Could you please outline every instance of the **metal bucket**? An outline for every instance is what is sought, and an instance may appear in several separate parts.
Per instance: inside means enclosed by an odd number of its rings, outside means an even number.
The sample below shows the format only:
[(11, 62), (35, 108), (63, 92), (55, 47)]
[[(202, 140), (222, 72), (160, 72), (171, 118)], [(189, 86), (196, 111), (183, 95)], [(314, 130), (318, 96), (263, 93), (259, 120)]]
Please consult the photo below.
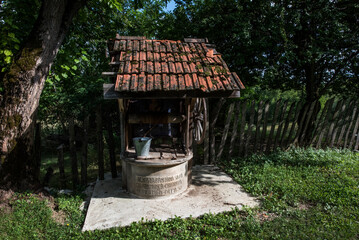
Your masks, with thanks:
[(133, 138), (133, 142), (135, 147), (135, 150), (137, 157), (145, 157), (149, 156), (150, 147), (152, 138), (148, 137), (135, 137), (137, 138)]

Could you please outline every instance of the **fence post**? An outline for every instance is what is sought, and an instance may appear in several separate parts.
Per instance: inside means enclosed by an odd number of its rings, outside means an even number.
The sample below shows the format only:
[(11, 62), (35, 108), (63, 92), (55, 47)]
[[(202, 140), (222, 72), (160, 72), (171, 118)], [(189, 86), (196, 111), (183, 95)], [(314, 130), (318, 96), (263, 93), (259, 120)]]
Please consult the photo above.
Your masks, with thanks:
[(210, 155), (211, 163), (213, 163), (216, 161), (215, 148), (215, 125), (217, 121), (220, 111), (221, 107), (222, 107), (226, 100), (223, 98), (221, 98), (217, 103), (215, 106), (211, 115), (210, 122)]
[(354, 145), (355, 139), (356, 134), (359, 134), (359, 133), (357, 133), (359, 125), (359, 113), (354, 127), (354, 128), (351, 139), (350, 143), (348, 148), (351, 149), (353, 146), (353, 144), (355, 149), (356, 146)]
[(292, 116), (294, 108), (296, 104), (297, 103), (293, 102), (290, 107), (289, 111), (287, 115), (284, 127), (282, 135), (280, 142), (280, 147), (283, 149), (285, 146), (284, 141), (289, 125), (291, 116)]
[(97, 152), (98, 164), (98, 168), (99, 180), (104, 180), (104, 167), (103, 148), (103, 142), (102, 123), (102, 111), (101, 106), (100, 104), (97, 108), (96, 115), (96, 123), (97, 129), (96, 127), (97, 145)]
[(36, 171), (34, 175), (35, 175), (38, 179), (40, 174), (41, 160), (41, 123), (39, 122), (37, 122), (35, 128), (35, 132), (34, 149), (34, 154), (35, 162), (36, 166), (33, 168), (37, 170)]
[[(306, 115), (306, 119), (303, 131), (301, 136), (299, 136), (299, 140), (298, 143), (301, 144), (305, 142), (306, 139), (308, 144), (310, 142), (307, 139), (307, 134), (306, 132), (308, 128), (309, 124), (312, 119), (312, 117), (314, 110), (318, 103), (318, 101), (314, 101), (308, 106), (308, 110), (309, 109), (305, 115)], [(316, 115), (315, 118), (317, 117)]]
[(338, 147), (342, 145), (342, 139), (343, 139), (346, 128), (346, 127), (349, 123), (347, 122), (351, 119), (350, 118), (352, 107), (355, 103), (355, 101), (353, 100), (349, 102), (348, 108), (347, 108), (345, 113), (343, 117), (342, 115), (342, 120), (340, 126), (340, 132), (338, 129), (339, 134), (338, 139), (336, 143), (336, 147), (337, 145)]
[[(209, 146), (210, 132), (210, 128), (208, 123), (206, 123), (204, 131), (205, 131), (204, 148), (204, 164), (209, 164)], [(206, 114), (208, 117), (209, 119), (210, 108), (208, 100), (206, 97), (205, 101), (207, 106)]]
[[(353, 123), (355, 120), (355, 118), (357, 110), (357, 107), (356, 104), (352, 114), (352, 117), (351, 117), (349, 126), (345, 135), (345, 138), (343, 148), (347, 148), (346, 147), (348, 143), (350, 131), (352, 127)], [(358, 117), (359, 119), (359, 114)]]
[(236, 105), (234, 120), (233, 125), (233, 129), (231, 137), (230, 146), (228, 155), (228, 159), (230, 159), (232, 156), (234, 150), (235, 142), (237, 135), (239, 121), (239, 117), (240, 113), (241, 102), (237, 102)]
[(248, 125), (247, 134), (246, 142), (244, 152), (244, 156), (248, 156), (247, 155), (250, 149), (251, 152), (252, 150), (251, 146), (250, 148), (250, 143), (252, 136), (252, 131), (254, 124), (255, 106), (255, 101), (253, 100), (251, 105), (250, 116), (250, 121)]
[(265, 104), (264, 111), (264, 113), (263, 128), (262, 132), (260, 144), (262, 150), (265, 151), (266, 151), (266, 139), (267, 127), (268, 117), (268, 113), (270, 105), (270, 101), (268, 99)]
[(81, 184), (85, 186), (87, 185), (87, 171), (88, 145), (88, 140), (89, 122), (89, 116), (90, 115), (86, 116), (83, 122), (83, 136), (82, 140), (81, 159)]
[(320, 135), (324, 126), (325, 116), (330, 110), (331, 105), (334, 100), (334, 98), (327, 100), (321, 114), (320, 118), (317, 119), (313, 133), (313, 136), (310, 145), (314, 144), (317, 138), (319, 137), (318, 134)]
[(221, 141), (218, 152), (216, 159), (219, 161), (222, 155), (226, 140), (227, 140), (228, 134), (229, 129), (231, 120), (232, 118), (234, 107), (234, 103), (231, 103), (229, 107), (229, 108), (225, 125), (223, 132)]
[(286, 100), (283, 105), (279, 120), (279, 124), (275, 138), (274, 145), (273, 149), (276, 149), (277, 146), (279, 141), (280, 137), (284, 122), (284, 117), (286, 112), (288, 101), (289, 100)]
[[(331, 99), (327, 101), (329, 102), (328, 106), (328, 109), (326, 114), (323, 120), (323, 123), (321, 127), (320, 131), (317, 132), (320, 133), (316, 146), (316, 148), (320, 148), (321, 147), (321, 143), (324, 136), (326, 132), (325, 130), (326, 130), (329, 123), (329, 119), (331, 114), (332, 106), (334, 102), (334, 98)], [(324, 112), (323, 113), (324, 115)]]
[(244, 141), (244, 134), (246, 122), (246, 114), (247, 104), (247, 100), (243, 102), (241, 112), (241, 121), (239, 134), (240, 138), (239, 145), (239, 153), (242, 157), (244, 150), (245, 146)]
[(112, 119), (109, 114), (107, 121), (106, 120), (107, 124), (106, 124), (108, 135), (108, 146), (109, 150), (110, 162), (112, 178), (116, 178), (117, 176), (116, 160), (115, 151), (115, 146), (113, 134)]
[(258, 107), (258, 112), (256, 124), (256, 129), (254, 145), (253, 150), (256, 152), (258, 148), (258, 144), (260, 140), (260, 127), (263, 114), (263, 101), (260, 101)]
[(60, 179), (60, 188), (64, 189), (65, 187), (66, 189), (66, 183), (64, 167), (64, 157), (63, 150), (64, 146), (62, 143), (58, 148), (57, 146), (58, 156), (58, 163)]
[(279, 110), (281, 103), (282, 100), (280, 98), (280, 100), (276, 102), (276, 105), (274, 115), (272, 121), (271, 129), (269, 137), (267, 140), (266, 149), (267, 152), (270, 151), (272, 143), (272, 139), (274, 135), (275, 127), (277, 122), (277, 118), (279, 113)]
[(70, 156), (71, 160), (72, 178), (73, 188), (75, 189), (79, 182), (78, 175), (78, 167), (77, 160), (76, 145), (75, 132), (74, 123), (74, 119), (72, 116), (69, 120), (69, 138)]

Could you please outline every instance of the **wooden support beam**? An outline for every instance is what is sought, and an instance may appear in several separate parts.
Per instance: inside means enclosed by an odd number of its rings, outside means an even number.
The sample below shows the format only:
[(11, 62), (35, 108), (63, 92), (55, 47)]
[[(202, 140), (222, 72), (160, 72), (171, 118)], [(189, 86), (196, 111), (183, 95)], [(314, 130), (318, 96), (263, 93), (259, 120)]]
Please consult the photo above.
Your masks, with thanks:
[(182, 115), (161, 114), (129, 114), (128, 117), (128, 123), (133, 124), (138, 124), (142, 123), (151, 124), (161, 124), (176, 123), (180, 123), (186, 120), (186, 116)]

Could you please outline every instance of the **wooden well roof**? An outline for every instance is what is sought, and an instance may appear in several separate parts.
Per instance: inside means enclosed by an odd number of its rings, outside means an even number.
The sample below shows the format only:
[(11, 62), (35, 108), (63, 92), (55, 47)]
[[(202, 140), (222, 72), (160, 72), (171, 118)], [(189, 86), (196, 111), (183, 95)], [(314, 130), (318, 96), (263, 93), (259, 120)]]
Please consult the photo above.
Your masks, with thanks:
[[(214, 45), (208, 44), (206, 39), (184, 39), (184, 41), (162, 40), (149, 40), (144, 37), (128, 37), (119, 36), (108, 41), (108, 47), (112, 72), (105, 72), (102, 74), (112, 77), (114, 85), (107, 85), (107, 90), (112, 89), (112, 98), (163, 97), (239, 97), (239, 90), (244, 88), (243, 84), (235, 72), (231, 72), (220, 54), (214, 49)], [(106, 96), (106, 86), (105, 88), (105, 98)]]

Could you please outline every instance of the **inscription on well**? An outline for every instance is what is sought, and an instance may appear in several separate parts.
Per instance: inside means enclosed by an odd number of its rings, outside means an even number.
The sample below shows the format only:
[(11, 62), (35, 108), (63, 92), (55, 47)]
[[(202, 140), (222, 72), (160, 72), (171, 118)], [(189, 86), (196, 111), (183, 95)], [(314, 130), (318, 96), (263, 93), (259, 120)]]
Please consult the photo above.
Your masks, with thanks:
[(164, 196), (176, 193), (183, 189), (184, 174), (183, 176), (183, 173), (171, 176), (155, 177), (151, 177), (137, 176), (136, 179), (136, 191), (140, 193), (141, 195), (152, 196)]

